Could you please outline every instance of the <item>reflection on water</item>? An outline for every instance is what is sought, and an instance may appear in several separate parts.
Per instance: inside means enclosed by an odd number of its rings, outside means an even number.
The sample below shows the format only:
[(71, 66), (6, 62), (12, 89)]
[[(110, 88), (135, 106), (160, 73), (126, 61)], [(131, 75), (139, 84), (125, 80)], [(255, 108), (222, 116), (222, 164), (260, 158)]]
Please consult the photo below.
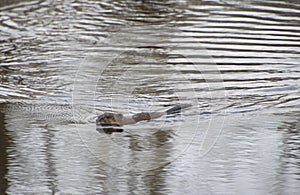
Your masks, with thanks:
[[(0, 8), (0, 155), (1, 192), (12, 194), (59, 193), (144, 194), (297, 194), (300, 185), (299, 168), (299, 115), (300, 96), (299, 39), (299, 16), (300, 8), (296, 1), (167, 1), (146, 0), (142, 1), (92, 1), (86, 0), (30, 1), (0, 1)], [(121, 132), (106, 133), (96, 129), (95, 122), (96, 116), (108, 111), (129, 115), (143, 111), (164, 110), (177, 103), (191, 103), (193, 107), (174, 117), (166, 117), (123, 127)]]

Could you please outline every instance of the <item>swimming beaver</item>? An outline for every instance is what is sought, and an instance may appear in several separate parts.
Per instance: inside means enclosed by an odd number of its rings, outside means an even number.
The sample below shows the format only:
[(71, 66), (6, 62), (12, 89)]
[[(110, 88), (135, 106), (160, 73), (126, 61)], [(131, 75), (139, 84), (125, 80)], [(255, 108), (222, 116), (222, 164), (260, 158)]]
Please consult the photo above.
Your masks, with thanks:
[(171, 114), (178, 113), (183, 109), (188, 108), (192, 106), (191, 104), (181, 104), (173, 107), (163, 112), (152, 112), (146, 113), (148, 112), (142, 112), (134, 115), (130, 117), (126, 117), (121, 114), (111, 113), (105, 113), (99, 116), (96, 121), (97, 126), (120, 126), (130, 124), (134, 124), (140, 121), (153, 119), (158, 118), (166, 114), (168, 115)]

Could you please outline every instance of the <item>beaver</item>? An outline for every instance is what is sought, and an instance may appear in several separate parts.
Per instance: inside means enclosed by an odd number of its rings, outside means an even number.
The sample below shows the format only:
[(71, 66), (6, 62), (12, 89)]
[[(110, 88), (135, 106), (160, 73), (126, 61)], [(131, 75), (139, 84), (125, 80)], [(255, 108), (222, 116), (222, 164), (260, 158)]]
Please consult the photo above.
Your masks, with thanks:
[(99, 126), (121, 126), (129, 124), (133, 124), (137, 123), (141, 121), (148, 121), (153, 119), (158, 118), (164, 115), (168, 115), (177, 113), (181, 112), (182, 109), (188, 108), (192, 106), (191, 104), (179, 104), (165, 111), (161, 112), (144, 112), (138, 113), (130, 117), (126, 117), (121, 114), (115, 113), (105, 113), (97, 117), (96, 121), (96, 125)]

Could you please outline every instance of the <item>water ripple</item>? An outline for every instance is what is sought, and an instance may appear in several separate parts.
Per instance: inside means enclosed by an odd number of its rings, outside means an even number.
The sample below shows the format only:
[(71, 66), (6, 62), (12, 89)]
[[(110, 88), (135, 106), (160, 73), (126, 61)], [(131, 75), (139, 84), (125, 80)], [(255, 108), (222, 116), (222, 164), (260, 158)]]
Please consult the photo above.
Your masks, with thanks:
[[(19, 192), (31, 185), (22, 186), (19, 182), (28, 181), (33, 178), (17, 177), (23, 174), (19, 169), (26, 169), (28, 174), (41, 172), (43, 184), (36, 182), (35, 191), (39, 187), (49, 194), (48, 186), (53, 187), (52, 193), (73, 193), (79, 189), (92, 190), (91, 194), (101, 191), (105, 194), (117, 194), (125, 188), (137, 194), (163, 192), (169, 194), (186, 194), (185, 188), (178, 188), (180, 170), (184, 170), (182, 179), (199, 182), (199, 173), (205, 176), (202, 182), (212, 189), (200, 189), (198, 183), (186, 184), (186, 189), (193, 189), (195, 193), (223, 193), (222, 186), (230, 193), (235, 193), (240, 181), (244, 181), (253, 194), (267, 194), (269, 189), (286, 194), (296, 194), (299, 157), (296, 153), (299, 123), (300, 37), (299, 19), (300, 7), (296, 1), (246, 1), (168, 1), (149, 0), (133, 1), (109, 1), (69, 0), (61, 1), (41, 0), (25, 1), (15, 0), (0, 2), (0, 96), (1, 108), (0, 112), (10, 136), (17, 140), (8, 150), (10, 162), (9, 172), (5, 176), (11, 182), (10, 193)], [(148, 160), (142, 162), (135, 154), (144, 150), (159, 156), (161, 162), (166, 162), (172, 153), (188, 143), (196, 120), (201, 128), (190, 146), (192, 150), (169, 166), (161, 167), (171, 175), (165, 182), (164, 177), (154, 176), (160, 183), (151, 187), (142, 185), (144, 178), (128, 173), (120, 175), (99, 169), (99, 162), (94, 162), (92, 173), (86, 177), (105, 185), (92, 189), (88, 187), (89, 181), (82, 182), (81, 178), (93, 164), (85, 158), (81, 159), (83, 152), (76, 151), (71, 147), (84, 148), (75, 137), (73, 123), (79, 125), (77, 131), (86, 136), (98, 153), (111, 152), (103, 148), (116, 149), (111, 146), (102, 147), (98, 132), (94, 131), (95, 117), (106, 111), (130, 114), (138, 112), (164, 109), (180, 102), (195, 105), (184, 115), (189, 117), (188, 124), (180, 131), (169, 133), (170, 129), (174, 129), (178, 121), (171, 119), (161, 120), (126, 129), (124, 134), (111, 135), (112, 139), (126, 148), (126, 158), (117, 152), (111, 159), (116, 160), (124, 158), (134, 164), (148, 165)], [(213, 132), (205, 132), (209, 120), (225, 118), (229, 124), (224, 123), (220, 141), (207, 158), (194, 158), (205, 144), (199, 142)], [(168, 131), (157, 130), (154, 134), (157, 138), (165, 136), (165, 144), (170, 147), (155, 151), (163, 143), (155, 139), (149, 130), (147, 136), (129, 134), (134, 132), (141, 133), (138, 129), (153, 129), (151, 125), (161, 125), (164, 121)], [(262, 178), (256, 176), (261, 174), (257, 169), (258, 165), (268, 173)], [(36, 169), (30, 165), (36, 157), (40, 162)], [(72, 174), (73, 163), (82, 168)], [(36, 151), (37, 156), (32, 155), (22, 148)], [(18, 162), (21, 153), (27, 163)], [(271, 158), (259, 152), (272, 152)], [(70, 154), (63, 151), (69, 143)], [(222, 121), (210, 122), (213, 127)], [(101, 180), (95, 179), (94, 175), (101, 175)], [(45, 165), (47, 155), (52, 156)], [(46, 172), (56, 172), (49, 177)], [(264, 186), (252, 187), (262, 182)], [(215, 141), (207, 139), (210, 144)], [(37, 142), (45, 145), (31, 144)]]

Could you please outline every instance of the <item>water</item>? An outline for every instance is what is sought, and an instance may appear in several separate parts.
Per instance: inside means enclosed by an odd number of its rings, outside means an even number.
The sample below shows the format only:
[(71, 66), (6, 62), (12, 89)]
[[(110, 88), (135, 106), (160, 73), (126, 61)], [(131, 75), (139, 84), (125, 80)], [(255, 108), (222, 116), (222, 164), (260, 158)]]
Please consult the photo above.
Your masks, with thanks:
[[(161, 194), (297, 194), (300, 189), (299, 165), (300, 93), (299, 43), (300, 39), (300, 7), (297, 1), (152, 1), (90, 1), (86, 0), (74, 1), (20, 1), (0, 1), (0, 63), (1, 77), (0, 94), (1, 192), (9, 194)], [(111, 111), (129, 115), (142, 111), (163, 110), (179, 103), (187, 103), (195, 105), (179, 115), (122, 127), (123, 132), (110, 134), (96, 129), (95, 118), (104, 112)]]

